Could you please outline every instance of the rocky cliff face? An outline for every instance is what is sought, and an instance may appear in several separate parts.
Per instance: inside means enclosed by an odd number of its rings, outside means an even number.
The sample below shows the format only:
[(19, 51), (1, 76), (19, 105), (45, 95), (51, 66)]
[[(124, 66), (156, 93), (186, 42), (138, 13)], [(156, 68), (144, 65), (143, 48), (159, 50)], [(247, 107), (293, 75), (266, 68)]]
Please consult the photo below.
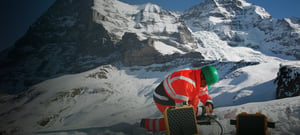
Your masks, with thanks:
[(190, 31), (188, 29), (178, 18), (168, 11), (163, 9), (156, 5), (148, 3), (143, 5), (130, 5), (121, 2), (117, 0), (95, 0), (93, 8), (93, 17), (94, 21), (98, 23), (103, 25), (110, 33), (116, 41), (121, 40), (125, 32), (136, 33), (140, 39), (147, 39), (147, 37), (156, 38), (156, 39), (163, 38), (174, 38), (173, 40), (181, 44), (193, 43), (194, 41)]
[(204, 59), (204, 57), (198, 52), (189, 52), (184, 54), (180, 54), (176, 53), (169, 55), (163, 55), (157, 50), (156, 50), (154, 46), (156, 39), (149, 38), (145, 40), (140, 41), (135, 33), (125, 33), (121, 41), (120, 43), (119, 41), (121, 54), (120, 61), (126, 66), (137, 66), (135, 65), (141, 66), (150, 65), (154, 63), (156, 63), (156, 64), (169, 62), (175, 59), (180, 58), (187, 58)]
[[(287, 18), (283, 19), (274, 19), (274, 22), (270, 24), (271, 26), (265, 25), (267, 28), (261, 28), (262, 32), (263, 30), (267, 37), (263, 40), (269, 43), (271, 42), (279, 44), (277, 47), (272, 49), (275, 52), (282, 54), (286, 54), (291, 56), (295, 56), (298, 59), (300, 59), (300, 18)], [(264, 27), (264, 25), (262, 25), (259, 27)]]
[(69, 1), (57, 0), (48, 10), (44, 15), (39, 18), (28, 30), (26, 34), (20, 39), (16, 43), (14, 47), (7, 51), (6, 56), (2, 56), (0, 70), (1, 81), (0, 92), (7, 92), (12, 93), (19, 92), (34, 84), (44, 80), (58, 76), (62, 74), (66, 74), (82, 72), (95, 67), (102, 63), (106, 63), (101, 59), (110, 59), (109, 55), (116, 51), (111, 40), (111, 38), (103, 26), (92, 21), (92, 11), (91, 6), (94, 4), (92, 0), (87, 1), (77, 0)]
[(277, 77), (275, 81), (274, 82), (276, 85), (277, 86), (276, 91), (276, 97), (277, 99), (289, 97), (299, 96), (300, 94), (300, 67), (291, 66), (289, 65), (280, 65), (280, 68), (278, 74), (277, 72)]
[[(192, 51), (189, 46), (185, 47), (188, 44), (194, 41), (192, 36), (187, 27), (169, 12), (153, 4), (147, 4), (138, 6), (130, 5), (114, 0), (75, 0), (69, 1), (61, 0), (57, 0), (28, 30), (26, 34), (16, 42), (15, 46), (5, 51), (1, 54), (0, 75), (0, 92), (11, 93), (17, 93), (27, 89), (29, 87), (42, 81), (62, 75), (82, 72), (99, 66), (104, 64), (111, 63), (121, 60), (124, 65), (145, 65), (157, 63), (165, 62), (171, 58), (165, 59), (154, 47), (150, 40), (157, 40), (164, 39), (162, 42), (172, 43), (173, 46), (181, 47), (184, 51), (188, 52)], [(126, 33), (136, 33), (134, 34), (124, 34)]]
[(206, 0), (206, 1), (187, 10), (184, 13), (181, 17), (184, 21), (194, 32), (199, 31), (212, 31), (216, 33), (222, 40), (227, 41), (229, 45), (234, 46), (243, 46), (250, 47), (259, 51), (266, 52), (263, 48), (269, 48), (266, 50), (278, 54), (283, 54), (296, 57), (298, 59), (300, 58), (298, 53), (300, 48), (299, 44), (300, 36), (300, 27), (299, 18), (293, 18), (277, 19), (273, 18), (270, 14), (266, 12), (264, 8), (254, 5), (249, 3), (244, 0)]
[(153, 4), (135, 5), (131, 5), (115, 0), (74, 0), (70, 1), (58, 0), (28, 29), (26, 34), (16, 42), (15, 46), (2, 52), (0, 58), (0, 81), (2, 82), (0, 86), (0, 92), (17, 93), (39, 82), (62, 75), (82, 72), (108, 63), (119, 62), (126, 66), (145, 65), (168, 62), (177, 58), (195, 58), (199, 60), (205, 59), (199, 51), (199, 43), (201, 46), (201, 41), (195, 41), (194, 32), (205, 31), (216, 33), (218, 37), (229, 45), (234, 46), (244, 46), (253, 48), (267, 54), (270, 50), (275, 53), (298, 57), (299, 58), (300, 27), (298, 18), (275, 19), (262, 8), (251, 4), (243, 0), (208, 0), (185, 11), (181, 17), (162, 8)]
[(107, 32), (102, 26), (92, 21), (92, 11), (91, 7), (93, 3), (91, 0), (87, 1), (75, 0), (71, 1), (57, 0), (48, 10), (43, 16), (42, 16), (31, 26), (23, 37), (17, 41), (14, 47), (7, 51), (7, 55), (2, 59), (0, 68), (1, 72), (0, 74), (1, 80), (0, 92), (7, 92), (12, 93), (21, 91), (25, 88), (43, 80), (48, 79), (63, 74), (81, 72), (91, 68), (100, 63), (99, 58), (108, 56), (113, 49), (113, 45)]

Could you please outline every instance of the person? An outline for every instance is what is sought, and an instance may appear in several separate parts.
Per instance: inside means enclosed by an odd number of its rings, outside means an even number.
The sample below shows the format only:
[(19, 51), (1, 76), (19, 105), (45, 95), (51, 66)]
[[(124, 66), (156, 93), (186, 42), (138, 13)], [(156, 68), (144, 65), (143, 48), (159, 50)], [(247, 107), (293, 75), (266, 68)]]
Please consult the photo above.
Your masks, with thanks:
[[(213, 104), (212, 99), (208, 93), (208, 89), (219, 80), (219, 75), (217, 69), (213, 66), (204, 66), (204, 67), (197, 69), (181, 70), (174, 72), (169, 75), (158, 85), (154, 91), (153, 96), (154, 101), (159, 111), (163, 114), (165, 110), (169, 107), (180, 106), (187, 104), (188, 105), (192, 105), (194, 108), (196, 116), (201, 115), (205, 113), (213, 113)], [(154, 132), (166, 130), (166, 129), (163, 117), (158, 119), (142, 119), (140, 125), (141, 127), (145, 128), (149, 131), (153, 131)], [(200, 112), (200, 108), (204, 108), (205, 112)]]

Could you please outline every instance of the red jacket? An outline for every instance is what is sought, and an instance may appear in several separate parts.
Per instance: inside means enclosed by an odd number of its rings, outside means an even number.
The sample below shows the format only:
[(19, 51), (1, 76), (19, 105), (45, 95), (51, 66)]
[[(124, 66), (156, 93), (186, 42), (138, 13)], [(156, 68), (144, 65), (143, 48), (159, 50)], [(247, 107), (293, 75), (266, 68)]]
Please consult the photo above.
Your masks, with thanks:
[[(205, 105), (208, 101), (212, 103), (212, 98), (209, 96), (207, 86), (201, 87), (200, 86), (202, 81), (200, 76), (201, 70), (202, 69), (192, 69), (190, 70), (183, 70), (177, 71), (171, 74), (155, 89), (153, 97), (155, 103), (159, 110), (159, 111), (163, 113), (167, 107), (174, 106), (177, 104), (183, 103), (184, 102), (188, 102), (189, 105), (193, 105), (195, 110), (197, 110), (197, 108), (200, 102)], [(141, 126), (145, 128), (149, 131), (162, 131), (166, 129), (165, 124), (164, 118), (159, 118), (161, 119), (142, 119), (141, 124)]]
[(163, 84), (165, 91), (168, 95), (168, 96), (174, 100), (176, 104), (184, 102), (188, 102), (189, 105), (193, 105), (196, 111), (199, 104), (199, 100), (204, 105), (208, 102), (212, 102), (212, 98), (209, 96), (207, 86), (201, 87), (200, 88), (201, 81), (202, 81), (200, 76), (201, 70), (202, 69), (193, 69), (189, 70), (183, 70), (177, 71), (169, 75), (163, 82)]

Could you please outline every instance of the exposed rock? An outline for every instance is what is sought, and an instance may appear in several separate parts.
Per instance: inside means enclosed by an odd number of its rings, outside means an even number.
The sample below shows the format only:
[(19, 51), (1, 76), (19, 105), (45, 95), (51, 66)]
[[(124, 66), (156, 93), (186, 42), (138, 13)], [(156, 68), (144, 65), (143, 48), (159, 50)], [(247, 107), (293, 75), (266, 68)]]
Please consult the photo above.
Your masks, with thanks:
[(282, 54), (290, 56), (293, 56), (298, 59), (300, 58), (300, 52), (299, 54), (300, 46), (300, 19), (295, 17), (293, 18), (276, 19), (271, 16), (264, 8), (254, 5), (243, 0), (206, 0), (200, 4), (192, 7), (184, 12), (181, 18), (189, 28), (193, 31), (212, 31), (216, 33), (221, 39), (228, 42), (228, 45), (235, 46), (243, 46), (250, 47), (256, 50), (261, 51), (264, 53), (263, 46), (268, 46), (269, 50), (277, 54)]
[(45, 80), (65, 74), (76, 73), (82, 72), (96, 67), (114, 59), (114, 53), (116, 49), (108, 33), (101, 24), (95, 23), (92, 18), (92, 8), (93, 0), (72, 0), (74, 1), (57, 0), (28, 30), (24, 36), (16, 42), (15, 46), (5, 51), (0, 60), (0, 82), (0, 92), (9, 93), (11, 94), (21, 92), (31, 86)]
[(278, 74), (277, 72), (277, 77), (274, 82), (276, 85), (277, 86), (276, 91), (276, 97), (277, 99), (289, 97), (299, 96), (300, 94), (300, 67), (298, 67), (287, 65), (280, 65), (280, 68)]
[(177, 58), (191, 58), (204, 59), (204, 57), (198, 52), (192, 52), (184, 54), (175, 54), (177, 53), (170, 55), (163, 55), (157, 51), (154, 47), (154, 39), (150, 38), (146, 40), (140, 41), (135, 33), (125, 33), (120, 43), (121, 57), (120, 59), (125, 66), (136, 66), (134, 65), (142, 66), (154, 64), (163, 63), (168, 62)]

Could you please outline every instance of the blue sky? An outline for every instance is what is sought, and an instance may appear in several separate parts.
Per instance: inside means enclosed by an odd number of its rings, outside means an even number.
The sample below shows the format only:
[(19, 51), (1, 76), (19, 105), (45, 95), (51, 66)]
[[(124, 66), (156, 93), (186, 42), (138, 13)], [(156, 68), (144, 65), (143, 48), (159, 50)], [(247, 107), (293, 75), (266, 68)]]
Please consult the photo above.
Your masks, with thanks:
[(53, 4), (55, 0), (1, 0), (0, 9), (1, 20), (0, 29), (0, 50), (2, 50), (7, 47), (13, 45), (16, 40), (23, 36), (31, 24), (33, 24), (37, 19), (40, 16)]
[[(28, 28), (38, 17), (44, 13), (47, 9), (56, 0), (2, 0), (0, 6), (1, 23), (0, 28), (0, 51), (9, 46), (13, 45), (15, 41), (25, 34)], [(283, 18), (295, 16), (296, 17), (300, 17), (300, 11), (299, 7), (300, 3), (300, 0), (246, 0), (249, 2), (263, 7), (275, 18)], [(151, 3), (156, 4), (168, 10), (175, 11), (183, 11), (189, 8), (194, 5), (198, 4), (204, 0), (119, 0), (131, 4), (138, 4)]]
[[(265, 8), (267, 12), (268, 12), (275, 18), (298, 17), (300, 17), (300, 7), (299, 9), (300, 4), (300, 0), (245, 0), (248, 2)], [(165, 9), (173, 11), (183, 11), (186, 9), (190, 8), (191, 6), (199, 4), (205, 0), (119, 0), (130, 4), (138, 4), (151, 3), (156, 4), (164, 8)]]

